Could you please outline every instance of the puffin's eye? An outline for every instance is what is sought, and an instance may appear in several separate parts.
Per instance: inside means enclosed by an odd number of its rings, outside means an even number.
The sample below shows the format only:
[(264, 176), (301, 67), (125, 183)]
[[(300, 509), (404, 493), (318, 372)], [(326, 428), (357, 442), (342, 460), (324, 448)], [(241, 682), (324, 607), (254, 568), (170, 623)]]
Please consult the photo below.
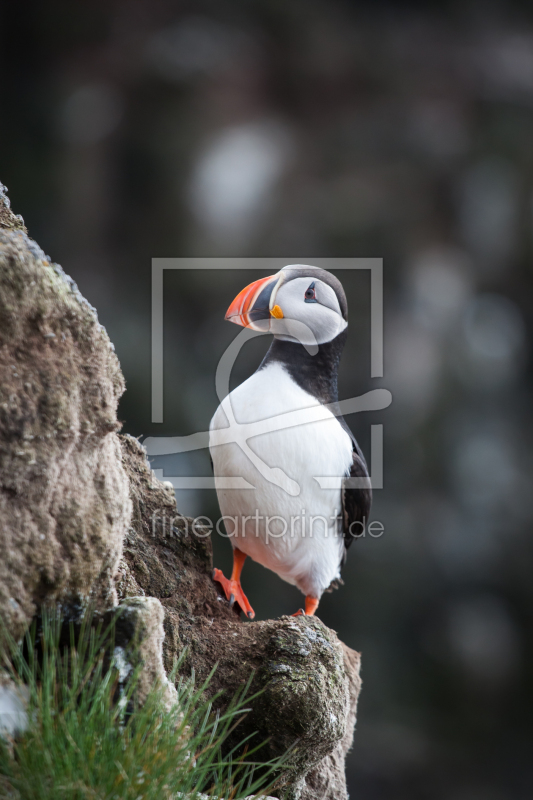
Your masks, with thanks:
[(315, 287), (315, 282), (312, 282), (305, 292), (304, 296), (305, 302), (317, 302), (316, 298)]

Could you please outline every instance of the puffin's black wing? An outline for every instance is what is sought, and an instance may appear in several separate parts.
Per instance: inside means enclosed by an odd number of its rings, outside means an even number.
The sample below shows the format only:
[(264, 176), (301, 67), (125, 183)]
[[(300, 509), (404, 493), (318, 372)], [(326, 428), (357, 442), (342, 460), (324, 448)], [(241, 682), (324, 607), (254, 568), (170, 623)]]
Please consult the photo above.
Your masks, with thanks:
[[(369, 484), (368, 488), (351, 488), (342, 486), (342, 495), (343, 525), (345, 550), (344, 561), (346, 557), (346, 552), (353, 540), (362, 534), (367, 523), (372, 501), (372, 491)], [(363, 455), (355, 441), (352, 453), (352, 464), (349, 478), (368, 478), (368, 470)]]
[[(367, 488), (351, 488), (343, 485), (341, 491), (341, 502), (342, 526), (344, 537), (344, 548), (340, 564), (341, 568), (346, 561), (348, 549), (354, 538), (363, 533), (367, 524), (372, 502), (372, 492), (369, 479)], [(365, 459), (353, 434), (342, 416), (338, 415), (338, 420), (352, 440), (352, 462), (348, 478), (359, 478), (370, 479)], [(343, 584), (343, 580), (339, 577), (332, 582), (326, 591), (330, 592)]]
[[(354, 538), (362, 534), (367, 523), (372, 503), (372, 492), (369, 479), (368, 486), (359, 488), (342, 487), (342, 505), (344, 541), (345, 547), (343, 564), (346, 558), (347, 550)], [(352, 440), (352, 461), (349, 478), (357, 478), (370, 479), (365, 459), (353, 434), (343, 417), (339, 417), (339, 421)]]

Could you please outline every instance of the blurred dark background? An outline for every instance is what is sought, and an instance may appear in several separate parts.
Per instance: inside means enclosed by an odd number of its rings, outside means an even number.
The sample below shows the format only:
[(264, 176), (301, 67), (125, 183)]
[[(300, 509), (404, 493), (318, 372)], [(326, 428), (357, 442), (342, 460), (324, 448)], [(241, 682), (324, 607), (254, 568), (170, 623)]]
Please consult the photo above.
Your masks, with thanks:
[[(218, 358), (239, 330), (221, 320), (228, 303), (257, 272), (169, 272), (165, 277), (165, 423), (150, 423), (150, 259), (155, 256), (264, 256), (310, 263), (317, 257), (383, 256), (385, 267), (385, 377), (369, 379), (369, 279), (366, 273), (341, 273), (350, 305), (350, 337), (340, 376), (342, 398), (384, 385), (395, 397), (389, 410), (349, 419), (367, 453), (371, 422), (385, 424), (385, 489), (376, 492), (373, 518), (384, 522), (384, 536), (354, 543), (345, 571), (346, 587), (323, 600), (320, 617), (352, 647), (362, 651), (364, 686), (354, 747), (348, 763), (350, 795), (359, 800), (523, 800), (533, 797), (531, 628), (532, 624), (532, 453), (530, 324), (533, 301), (533, 9), (527, 3), (356, 3), (320, 0), (233, 0), (186, 2), (167, 0), (42, 0), (1, 4), (0, 178), (9, 188), (13, 209), (24, 216), (31, 235), (78, 282), (114, 341), (129, 386), (120, 408), (125, 430), (135, 435), (182, 435), (206, 428), (216, 407), (214, 372)], [(244, 572), (244, 586), (260, 618), (295, 611), (300, 594), (252, 563)], [(154, 461), (167, 475), (210, 474), (206, 452)], [(213, 492), (177, 493), (181, 511), (217, 515)], [(263, 338), (246, 345), (233, 378), (238, 383), (255, 368), (267, 343)], [(228, 567), (229, 543), (214, 536), (217, 564)]]

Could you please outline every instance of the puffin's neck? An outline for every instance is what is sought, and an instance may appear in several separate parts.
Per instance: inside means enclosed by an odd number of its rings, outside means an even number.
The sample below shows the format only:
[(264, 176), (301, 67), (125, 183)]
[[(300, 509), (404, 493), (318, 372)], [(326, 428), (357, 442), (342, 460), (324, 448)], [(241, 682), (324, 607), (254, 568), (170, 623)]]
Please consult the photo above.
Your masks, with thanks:
[(280, 363), (284, 365), (295, 382), (303, 389), (314, 396), (325, 404), (338, 402), (338, 370), (340, 359), (347, 337), (347, 330), (343, 330), (334, 340), (318, 346), (318, 352), (311, 356), (302, 344), (274, 339), (259, 368), (262, 369), (272, 363)]

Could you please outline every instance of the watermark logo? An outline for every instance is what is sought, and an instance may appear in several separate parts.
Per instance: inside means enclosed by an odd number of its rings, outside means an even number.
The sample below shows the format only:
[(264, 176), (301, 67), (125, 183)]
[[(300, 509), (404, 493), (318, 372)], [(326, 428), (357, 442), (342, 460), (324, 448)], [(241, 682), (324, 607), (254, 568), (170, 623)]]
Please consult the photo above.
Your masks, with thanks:
[[(242, 347), (251, 339), (261, 335), (286, 334), (301, 342), (311, 356), (318, 352), (318, 346), (312, 332), (304, 323), (288, 319), (273, 319), (268, 332), (245, 329), (241, 330), (219, 360), (215, 377), (216, 392), (227, 421), (226, 427), (179, 437), (148, 437), (143, 443), (149, 456), (168, 455), (235, 443), (264, 479), (281, 488), (291, 496), (298, 496), (301, 487), (279, 466), (269, 466), (248, 444), (254, 437), (306, 424), (319, 422), (340, 415), (344, 416), (364, 411), (378, 411), (388, 407), (392, 399), (390, 392), (382, 388), (372, 390), (361, 396), (342, 400), (333, 405), (318, 405), (289, 411), (249, 423), (241, 423), (235, 417), (229, 389), (231, 372)], [(152, 422), (163, 423), (163, 285), (164, 271), (168, 269), (259, 269), (275, 272), (290, 263), (290, 259), (152, 259)], [(370, 306), (371, 312), (371, 378), (383, 377), (383, 267), (381, 259), (362, 259), (314, 259), (313, 265), (330, 271), (358, 269), (371, 270)], [(383, 488), (383, 425), (371, 425), (370, 482), (373, 489)], [(318, 475), (314, 478), (321, 489), (339, 488), (341, 479), (345, 488), (368, 488), (368, 478)], [(215, 489), (215, 478), (196, 477), (164, 477), (177, 489)], [(217, 477), (216, 489), (254, 490), (254, 486), (243, 476)], [(154, 470), (157, 477), (163, 478), (163, 470)]]
[(321, 539), (336, 538), (381, 538), (386, 530), (383, 523), (377, 519), (367, 523), (366, 518), (352, 522), (346, 532), (339, 529), (337, 516), (314, 515), (303, 508), (299, 514), (286, 517), (261, 514), (257, 508), (253, 514), (244, 516), (234, 515), (223, 515), (215, 521), (206, 516), (199, 516), (192, 519), (178, 514), (171, 516), (165, 512), (153, 511), (151, 519), (151, 534), (153, 538), (183, 539), (192, 536), (202, 539), (210, 536), (215, 531), (222, 537), (236, 540), (236, 547), (240, 538), (255, 538), (263, 540), (267, 545), (273, 540), (285, 537), (292, 539), (313, 538), (317, 537)]

